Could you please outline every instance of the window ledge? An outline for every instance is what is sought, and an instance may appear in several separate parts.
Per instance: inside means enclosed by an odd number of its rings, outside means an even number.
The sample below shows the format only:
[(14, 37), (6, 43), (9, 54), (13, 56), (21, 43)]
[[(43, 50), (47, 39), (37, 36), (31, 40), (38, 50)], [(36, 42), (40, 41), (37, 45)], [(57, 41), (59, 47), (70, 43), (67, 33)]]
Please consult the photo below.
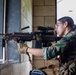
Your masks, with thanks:
[(14, 65), (12, 64), (16, 64), (20, 62), (10, 62), (6, 63), (0, 64), (0, 70), (8, 67)]

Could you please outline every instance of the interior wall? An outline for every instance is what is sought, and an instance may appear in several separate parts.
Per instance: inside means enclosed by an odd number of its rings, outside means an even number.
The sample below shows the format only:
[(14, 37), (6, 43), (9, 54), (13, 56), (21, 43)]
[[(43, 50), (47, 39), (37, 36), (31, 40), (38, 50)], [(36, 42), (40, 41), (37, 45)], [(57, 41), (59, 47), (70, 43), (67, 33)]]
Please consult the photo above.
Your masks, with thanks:
[(33, 8), (34, 6), (33, 13), (33, 28), (35, 32), (35, 28), (37, 28), (37, 26), (52, 26), (53, 27), (55, 23), (55, 0), (33, 0)]
[[(37, 26), (45, 26), (48, 27), (46, 26), (54, 27), (55, 23), (55, 17), (56, 19), (55, 10), (55, 0), (33, 0), (33, 9), (34, 7), (33, 12), (33, 31), (38, 31), (37, 28)], [(34, 56), (34, 65), (37, 69), (38, 68), (44, 67), (50, 65), (55, 65), (54, 69), (56, 73), (58, 70), (58, 61), (54, 59), (47, 61), (45, 61), (42, 57), (38, 57)], [(45, 69), (44, 69), (47, 73), (49, 75), (56, 75), (52, 73), (54, 72), (53, 69), (47, 69), (49, 68)]]
[[(28, 26), (30, 27), (21, 31), (22, 32), (30, 32), (28, 33), (32, 32), (32, 0), (21, 0), (21, 28), (23, 28)], [(29, 75), (29, 71), (32, 69), (32, 65), (30, 64), (28, 56), (25, 54), (21, 54), (21, 63), (22, 67), (21, 71), (21, 75)], [(32, 47), (32, 42), (26, 42), (29, 47)], [(31, 59), (32, 61), (32, 55), (30, 53)]]

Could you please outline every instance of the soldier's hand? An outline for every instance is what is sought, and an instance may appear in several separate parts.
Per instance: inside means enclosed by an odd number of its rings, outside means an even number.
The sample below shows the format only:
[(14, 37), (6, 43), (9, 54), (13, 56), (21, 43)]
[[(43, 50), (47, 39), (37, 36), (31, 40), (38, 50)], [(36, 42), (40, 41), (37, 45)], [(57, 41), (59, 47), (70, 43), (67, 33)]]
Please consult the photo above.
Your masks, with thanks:
[(18, 46), (18, 50), (20, 54), (26, 54), (27, 52), (28, 47), (25, 43), (23, 44), (19, 43), (17, 44)]

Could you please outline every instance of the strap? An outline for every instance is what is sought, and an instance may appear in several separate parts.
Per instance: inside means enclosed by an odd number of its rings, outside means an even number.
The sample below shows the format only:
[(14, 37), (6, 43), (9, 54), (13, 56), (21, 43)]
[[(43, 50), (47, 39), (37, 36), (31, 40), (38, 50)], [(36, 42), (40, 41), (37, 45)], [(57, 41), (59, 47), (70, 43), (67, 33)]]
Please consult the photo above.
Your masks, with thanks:
[(39, 68), (40, 69), (48, 69), (46, 68), (50, 69), (54, 69), (55, 67), (55, 65), (51, 64), (51, 65)]
[[(45, 69), (49, 68), (47, 69), (54, 69), (55, 67), (55, 65), (51, 64), (51, 65), (39, 68), (37, 68), (42, 70)], [(28, 55), (30, 64), (31, 64), (34, 69), (36, 69), (36, 68), (33, 64), (29, 53), (27, 52), (25, 53)]]
[(33, 64), (29, 53), (26, 51), (27, 56), (28, 54), (30, 64), (31, 64), (34, 69), (35, 69), (35, 66)]

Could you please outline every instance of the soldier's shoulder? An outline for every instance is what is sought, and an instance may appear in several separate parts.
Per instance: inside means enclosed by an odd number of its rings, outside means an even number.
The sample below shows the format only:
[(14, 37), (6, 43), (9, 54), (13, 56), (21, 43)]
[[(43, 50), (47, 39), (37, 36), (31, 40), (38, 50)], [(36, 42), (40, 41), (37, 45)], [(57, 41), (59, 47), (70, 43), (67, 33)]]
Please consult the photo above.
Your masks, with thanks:
[(76, 29), (74, 30), (72, 30), (72, 31), (68, 33), (67, 37), (75, 37), (76, 35)]

